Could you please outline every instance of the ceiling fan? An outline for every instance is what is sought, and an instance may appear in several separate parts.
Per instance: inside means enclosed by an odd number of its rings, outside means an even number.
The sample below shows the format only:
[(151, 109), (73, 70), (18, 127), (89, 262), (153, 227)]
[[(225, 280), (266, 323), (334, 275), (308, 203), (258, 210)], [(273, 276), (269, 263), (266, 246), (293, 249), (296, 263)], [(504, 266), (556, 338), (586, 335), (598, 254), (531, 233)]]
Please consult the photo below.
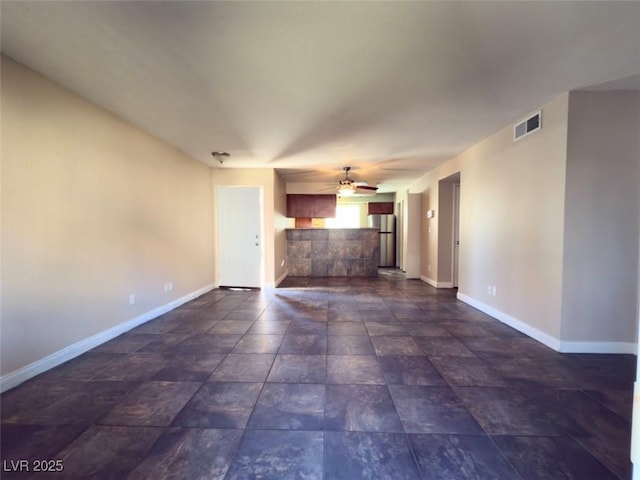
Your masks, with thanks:
[(349, 175), (351, 167), (346, 165), (343, 169), (345, 173), (345, 178), (340, 180), (338, 186), (338, 196), (371, 195), (375, 195), (377, 191), (378, 187), (366, 185), (366, 183), (354, 181)]

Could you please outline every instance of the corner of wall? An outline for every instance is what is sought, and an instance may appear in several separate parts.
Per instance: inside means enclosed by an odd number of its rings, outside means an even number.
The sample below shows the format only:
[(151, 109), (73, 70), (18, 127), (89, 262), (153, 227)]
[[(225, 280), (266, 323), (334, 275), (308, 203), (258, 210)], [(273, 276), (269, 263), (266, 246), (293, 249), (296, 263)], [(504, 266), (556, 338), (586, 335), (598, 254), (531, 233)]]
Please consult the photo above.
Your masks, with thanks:
[(475, 308), (554, 350), (561, 353), (617, 354), (636, 354), (637, 346), (635, 342), (621, 342), (599, 341), (578, 342), (564, 341), (537, 328), (517, 318), (507, 314), (491, 306), (485, 304), (462, 293), (458, 292), (457, 298)]
[(131, 124), (23, 65), (2, 55), (2, 212), (2, 334), (2, 375), (13, 372), (120, 324), (212, 282), (211, 195), (208, 167)]
[(421, 248), (422, 241), (421, 228), (421, 195), (418, 193), (408, 193), (406, 198), (405, 209), (405, 231), (403, 236), (404, 246), (404, 268), (406, 277), (411, 279), (420, 277), (420, 270), (422, 253)]

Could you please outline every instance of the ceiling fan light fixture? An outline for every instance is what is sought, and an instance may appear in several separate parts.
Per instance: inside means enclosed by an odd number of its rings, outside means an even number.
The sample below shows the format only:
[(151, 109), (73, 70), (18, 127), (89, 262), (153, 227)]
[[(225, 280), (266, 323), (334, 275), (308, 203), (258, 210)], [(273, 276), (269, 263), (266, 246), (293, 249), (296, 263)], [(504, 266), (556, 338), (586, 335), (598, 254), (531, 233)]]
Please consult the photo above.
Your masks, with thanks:
[(225, 159), (231, 156), (230, 155), (229, 153), (224, 151), (215, 151), (210, 154), (222, 165), (223, 164)]
[(351, 183), (349, 184), (341, 184), (338, 188), (338, 195), (341, 196), (353, 196), (355, 193), (355, 185)]

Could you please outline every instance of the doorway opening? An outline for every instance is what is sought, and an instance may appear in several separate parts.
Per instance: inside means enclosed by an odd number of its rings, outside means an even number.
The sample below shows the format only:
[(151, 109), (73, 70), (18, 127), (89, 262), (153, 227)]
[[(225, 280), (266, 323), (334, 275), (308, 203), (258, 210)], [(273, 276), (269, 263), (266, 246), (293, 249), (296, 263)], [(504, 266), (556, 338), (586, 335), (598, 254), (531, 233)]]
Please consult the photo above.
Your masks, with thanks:
[(437, 287), (454, 288), (458, 287), (459, 271), (460, 231), (460, 194), (461, 176), (459, 172), (439, 180), (438, 197), (438, 248)]

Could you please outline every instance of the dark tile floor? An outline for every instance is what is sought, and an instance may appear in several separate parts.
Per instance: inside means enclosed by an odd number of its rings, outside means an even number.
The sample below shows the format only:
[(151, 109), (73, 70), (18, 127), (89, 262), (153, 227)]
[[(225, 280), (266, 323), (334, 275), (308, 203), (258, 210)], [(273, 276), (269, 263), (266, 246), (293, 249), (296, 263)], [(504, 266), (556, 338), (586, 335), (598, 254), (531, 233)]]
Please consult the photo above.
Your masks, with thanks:
[(287, 279), (279, 289), (268, 291), (216, 290), (1, 395), (3, 478), (44, 478), (48, 475), (12, 471), (18, 460), (60, 460), (65, 469), (49, 478), (218, 479), (473, 479), (630, 479), (629, 453), (632, 386), (635, 375), (635, 356), (561, 355), (456, 300), (454, 290), (438, 290), (394, 272), (383, 272), (375, 279)]

